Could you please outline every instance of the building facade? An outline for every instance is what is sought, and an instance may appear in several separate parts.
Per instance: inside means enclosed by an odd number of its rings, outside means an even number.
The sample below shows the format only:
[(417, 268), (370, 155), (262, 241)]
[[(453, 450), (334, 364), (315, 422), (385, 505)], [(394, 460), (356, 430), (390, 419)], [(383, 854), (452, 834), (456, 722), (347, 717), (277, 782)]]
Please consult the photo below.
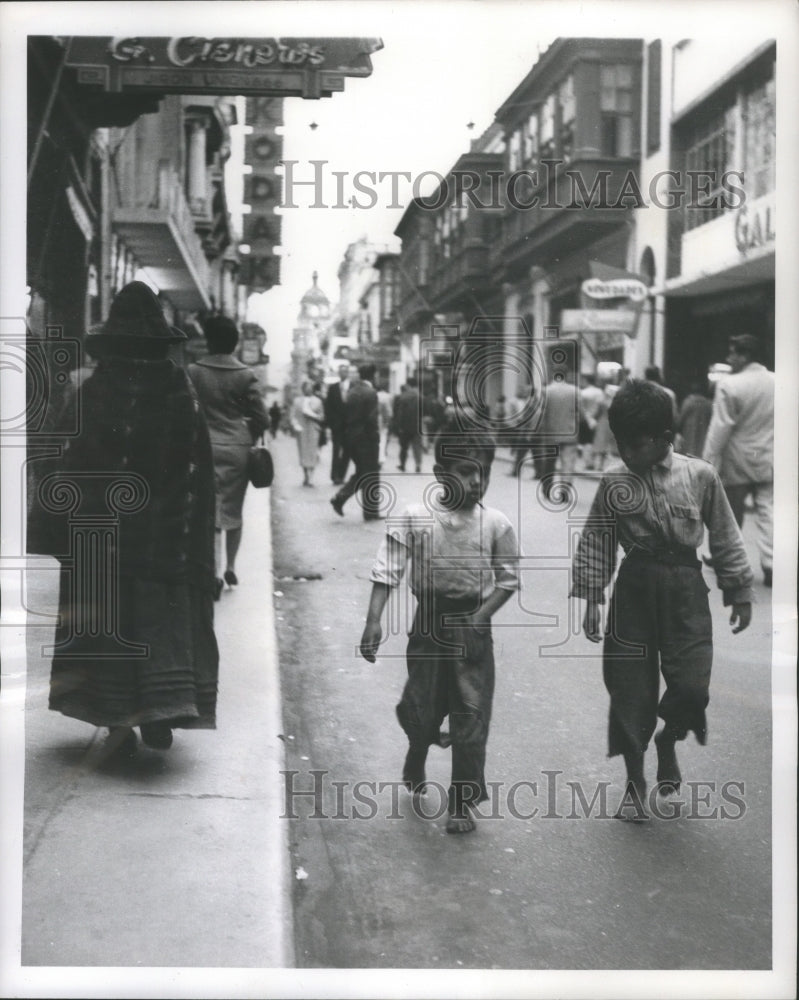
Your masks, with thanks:
[[(761, 339), (763, 363), (773, 370), (775, 334), (775, 246), (776, 230), (775, 89), (776, 41), (747, 38), (731, 39), (722, 52), (703, 39), (661, 47), (661, 115), (664, 120), (663, 149), (652, 154), (660, 166), (666, 163), (679, 182), (671, 190), (684, 192), (682, 206), (663, 212), (658, 237), (651, 240), (657, 276), (656, 285), (664, 312), (663, 368), (667, 379), (681, 395), (695, 377), (705, 375), (712, 364), (725, 361), (729, 335), (751, 333)], [(651, 59), (653, 43), (646, 47)]]

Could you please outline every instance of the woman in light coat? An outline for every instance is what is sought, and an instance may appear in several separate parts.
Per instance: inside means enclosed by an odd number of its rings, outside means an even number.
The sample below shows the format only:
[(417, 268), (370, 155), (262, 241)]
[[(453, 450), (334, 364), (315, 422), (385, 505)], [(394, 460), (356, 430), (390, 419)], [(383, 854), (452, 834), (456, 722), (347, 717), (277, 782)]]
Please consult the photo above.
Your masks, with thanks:
[[(255, 441), (264, 433), (270, 422), (261, 394), (257, 377), (253, 371), (232, 355), (238, 341), (238, 330), (232, 319), (216, 315), (206, 322), (205, 333), (209, 354), (188, 367), (189, 375), (196, 389), (208, 426), (213, 451), (216, 492), (216, 541), (215, 550), (217, 599), (226, 583), (231, 589), (238, 584), (235, 562), (242, 538), (242, 507), (248, 483), (247, 466), (249, 451)], [(226, 567), (223, 578), (221, 574), (223, 532), (225, 533)]]
[(319, 385), (307, 381), (302, 384), (302, 395), (295, 398), (292, 405), (291, 422), (297, 441), (300, 464), (303, 470), (304, 477), (302, 485), (306, 487), (312, 487), (313, 472), (318, 462), (319, 442), (319, 434), (324, 422), (323, 404), (318, 394), (321, 390)]

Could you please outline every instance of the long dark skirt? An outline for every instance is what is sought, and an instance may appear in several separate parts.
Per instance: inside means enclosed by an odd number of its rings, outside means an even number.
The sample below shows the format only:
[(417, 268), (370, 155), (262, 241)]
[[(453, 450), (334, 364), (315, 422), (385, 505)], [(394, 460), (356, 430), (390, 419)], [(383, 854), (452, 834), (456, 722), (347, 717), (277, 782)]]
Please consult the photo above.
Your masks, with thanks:
[(213, 597), (209, 591), (184, 583), (168, 583), (121, 576), (115, 610), (103, 607), (101, 615), (86, 603), (98, 599), (97, 595), (73, 595), (72, 576), (68, 570), (61, 570), (60, 613), (51, 672), (49, 708), (96, 726), (133, 726), (164, 720), (174, 728), (215, 728), (218, 669), (218, 650), (213, 628)]

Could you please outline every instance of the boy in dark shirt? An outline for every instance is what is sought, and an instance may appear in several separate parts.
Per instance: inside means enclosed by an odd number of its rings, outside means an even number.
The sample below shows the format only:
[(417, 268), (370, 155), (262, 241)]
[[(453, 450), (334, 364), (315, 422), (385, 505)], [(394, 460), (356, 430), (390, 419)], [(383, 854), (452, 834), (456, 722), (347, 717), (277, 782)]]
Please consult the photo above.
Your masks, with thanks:
[[(518, 542), (507, 516), (480, 503), (488, 485), (495, 448), (490, 437), (442, 434), (436, 439), (434, 472), (442, 488), (438, 496), (410, 506), (390, 524), (372, 571), (373, 588), (360, 647), (363, 657), (373, 663), (382, 637), (380, 618), (392, 589), (398, 586), (410, 559), (409, 584), (418, 604), (407, 648), (408, 677), (396, 715), (410, 742), (402, 777), (414, 796), (424, 792), (425, 762), (430, 745), (452, 746), (452, 777), (449, 793), (448, 833), (464, 833), (476, 829), (471, 808), (487, 798), (484, 768), (494, 684), (494, 664), (490, 618), (520, 586)], [(439, 727), (448, 714), (451, 734), (442, 734)]]
[[(673, 452), (673, 405), (667, 393), (657, 384), (631, 379), (615, 395), (608, 416), (623, 462), (609, 469), (601, 480), (574, 560), (571, 596), (586, 599), (583, 632), (591, 642), (601, 642), (599, 605), (615, 569), (617, 544), (626, 551), (612, 596), (603, 652), (603, 676), (610, 697), (609, 756), (624, 754), (628, 783), (617, 818), (638, 821), (648, 818), (645, 807), (644, 755), (660, 715), (665, 724), (656, 737), (658, 793), (671, 794), (682, 782), (674, 745), (692, 730), (700, 744), (706, 744), (706, 710), (712, 659), (712, 627), (706, 587), (696, 553), (707, 526), (714, 567), (725, 605), (732, 608), (730, 622), (736, 634), (750, 624), (753, 576), (740, 533), (715, 468), (701, 460)], [(658, 703), (660, 670), (666, 683), (665, 693)]]

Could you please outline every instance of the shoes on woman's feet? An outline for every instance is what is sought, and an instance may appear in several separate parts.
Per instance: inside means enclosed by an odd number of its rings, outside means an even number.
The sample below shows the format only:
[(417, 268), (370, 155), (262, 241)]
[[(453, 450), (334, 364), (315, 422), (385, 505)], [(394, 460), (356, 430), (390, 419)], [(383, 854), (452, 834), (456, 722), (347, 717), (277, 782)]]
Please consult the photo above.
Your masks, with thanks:
[(224, 574), (224, 583), (228, 585), (231, 588), (235, 588), (238, 584), (238, 579), (236, 574), (233, 570), (227, 569)]
[(222, 592), (224, 587), (224, 581), (220, 578), (216, 578), (214, 584), (214, 601), (219, 601)]
[(154, 722), (140, 725), (140, 730), (143, 742), (150, 748), (161, 750), (166, 750), (171, 747), (173, 740), (172, 731), (169, 725), (165, 722)]

